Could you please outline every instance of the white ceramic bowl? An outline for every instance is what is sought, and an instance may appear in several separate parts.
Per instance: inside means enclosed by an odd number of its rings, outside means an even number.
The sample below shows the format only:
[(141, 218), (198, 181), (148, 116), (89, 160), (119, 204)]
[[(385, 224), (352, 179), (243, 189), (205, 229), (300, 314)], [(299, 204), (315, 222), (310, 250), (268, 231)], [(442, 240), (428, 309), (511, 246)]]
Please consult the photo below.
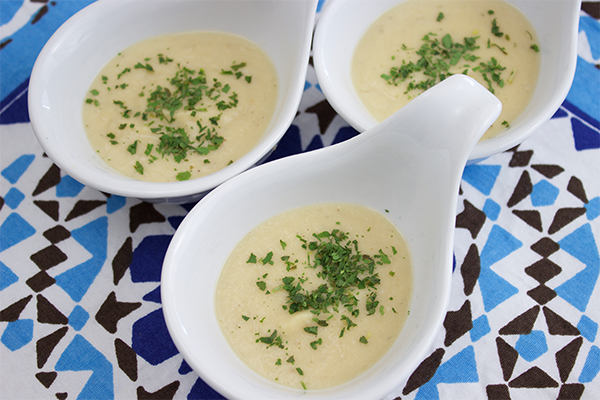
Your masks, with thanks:
[[(84, 184), (108, 193), (150, 201), (182, 203), (196, 201), (209, 191), (225, 181), (264, 160), (276, 145), (293, 121), (303, 92), (309, 55), (317, 1), (240, 0), (236, 1), (139, 0), (133, 1), (101, 0), (85, 8), (65, 22), (48, 41), (38, 57), (31, 75), (28, 100), (30, 117), (34, 132), (47, 155), (67, 174)], [(226, 168), (208, 176), (183, 182), (160, 183), (139, 181), (124, 177), (110, 169), (94, 152), (85, 134), (81, 114), (84, 98), (92, 81), (102, 67), (120, 51), (140, 41), (158, 35), (195, 30), (212, 30), (229, 32), (243, 36), (255, 42), (265, 50), (275, 64), (279, 81), (279, 101), (269, 128), (257, 146), (244, 156)]]
[[(469, 162), (473, 163), (516, 146), (528, 137), (543, 123), (551, 118), (565, 98), (571, 86), (575, 71), (580, 0), (556, 1), (532, 0), (506, 0), (522, 12), (530, 21), (538, 34), (541, 53), (541, 67), (538, 84), (530, 104), (506, 132), (491, 139), (480, 141), (475, 147), (469, 158)], [(319, 83), (329, 103), (350, 125), (360, 132), (367, 130), (377, 123), (363, 105), (353, 87), (350, 72), (351, 62), (356, 45), (373, 22), (382, 14), (403, 0), (330, 0), (323, 9), (316, 28), (313, 46), (313, 60)]]
[[(499, 115), (501, 107), (499, 100), (471, 78), (458, 75), (445, 80), (372, 129), (339, 144), (273, 161), (244, 172), (221, 185), (196, 204), (179, 227), (170, 244), (163, 263), (161, 282), (161, 296), (166, 323), (174, 342), (190, 366), (210, 385), (228, 398), (265, 400), (304, 399), (317, 400), (380, 399), (396, 389), (429, 353), (446, 314), (451, 285), (454, 236), (459, 184), (470, 151), (481, 136)], [(397, 227), (408, 243), (413, 261), (413, 292), (409, 315), (399, 336), (386, 354), (371, 368), (349, 382), (329, 389), (304, 391), (280, 385), (256, 374), (236, 355), (221, 331), (215, 308), (215, 292), (221, 269), (232, 250), (247, 233), (265, 220), (290, 209), (323, 202), (343, 202), (362, 205), (378, 211)]]

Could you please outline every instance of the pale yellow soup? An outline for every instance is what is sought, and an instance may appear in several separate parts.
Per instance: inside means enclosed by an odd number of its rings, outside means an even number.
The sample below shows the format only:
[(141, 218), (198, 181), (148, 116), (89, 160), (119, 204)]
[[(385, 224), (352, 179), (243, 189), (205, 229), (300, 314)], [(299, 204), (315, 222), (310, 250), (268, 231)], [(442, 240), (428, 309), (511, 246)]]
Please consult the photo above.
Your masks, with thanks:
[[(437, 39), (442, 48), (444, 35), (449, 34), (453, 43), (465, 44), (464, 38), (475, 38), (475, 44), (479, 49), (465, 52), (479, 58), (473, 61), (462, 58), (448, 69), (450, 74), (464, 73), (472, 77), (495, 94), (502, 103), (503, 109), (498, 119), (485, 134), (482, 139), (494, 137), (508, 129), (529, 104), (537, 85), (540, 66), (540, 54), (536, 34), (531, 24), (522, 13), (513, 6), (503, 1), (461, 0), (410, 0), (399, 4), (385, 13), (373, 23), (358, 44), (354, 54), (351, 69), (353, 83), (361, 101), (375, 119), (381, 122), (421, 93), (421, 89), (407, 90), (411, 81), (414, 85), (433, 77), (424, 75), (423, 70), (414, 72), (405, 81), (385, 79), (382, 75), (392, 76), (391, 69), (412, 63), (416, 64), (422, 56), (416, 53), (426, 43), (423, 39), (427, 34), (430, 40)], [(483, 77), (481, 64), (493, 63), (492, 57), (503, 70), (494, 69), (486, 73), (491, 85)], [(493, 72), (499, 73), (499, 81), (503, 81), (502, 87), (492, 79)], [(493, 33), (492, 28), (497, 32), (499, 36)]]
[[(259, 374), (283, 385), (310, 390), (336, 386), (355, 378), (372, 366), (386, 353), (398, 337), (408, 315), (413, 286), (412, 263), (408, 246), (396, 227), (382, 214), (366, 207), (343, 203), (324, 203), (291, 210), (266, 221), (254, 229), (236, 246), (223, 267), (216, 290), (216, 313), (223, 332), (233, 349), (248, 366)], [(315, 265), (315, 259), (326, 260), (328, 255), (342, 254), (338, 246), (352, 249), (352, 254), (358, 254), (352, 241), (356, 241), (360, 259), (371, 259), (375, 269), (359, 273), (358, 278), (364, 282), (373, 281), (370, 277), (376, 274), (380, 283), (362, 288), (355, 286), (345, 289), (340, 285), (336, 286), (356, 300), (346, 300), (346, 304), (356, 303), (349, 308), (341, 304), (327, 306), (326, 310), (313, 307), (302, 308), (293, 288), (300, 284), (299, 294), (312, 295), (323, 284), (333, 291), (334, 284), (326, 280), (321, 274), (325, 267)], [(318, 239), (313, 236), (325, 231), (331, 233), (335, 230), (348, 236), (340, 241), (324, 238)], [(321, 243), (317, 248), (303, 248), (304, 241)], [(332, 272), (328, 276), (344, 276), (341, 272)], [(344, 268), (347, 276), (351, 268)], [(331, 267), (332, 262), (322, 262)]]
[(243, 37), (223, 32), (199, 31), (159, 36), (140, 42), (122, 51), (102, 69), (92, 83), (83, 107), (83, 123), (92, 146), (103, 161), (115, 171), (137, 180), (165, 182), (198, 178), (214, 173), (239, 159), (255, 147), (268, 128), (275, 110), (278, 96), (278, 79), (274, 65), (268, 56), (258, 45)]

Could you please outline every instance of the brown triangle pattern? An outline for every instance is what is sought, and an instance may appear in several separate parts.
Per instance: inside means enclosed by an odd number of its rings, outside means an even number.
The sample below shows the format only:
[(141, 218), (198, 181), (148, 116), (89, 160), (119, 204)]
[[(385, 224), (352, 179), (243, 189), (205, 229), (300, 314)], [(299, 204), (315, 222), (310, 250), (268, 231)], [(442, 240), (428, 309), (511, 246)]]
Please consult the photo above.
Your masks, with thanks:
[(578, 383), (573, 384), (566, 384), (562, 385), (558, 395), (557, 400), (578, 400), (582, 398), (583, 393), (585, 389), (585, 385)]
[(460, 270), (463, 280), (463, 290), (465, 295), (468, 296), (472, 294), (475, 286), (479, 277), (481, 269), (480, 260), (480, 256), (476, 244), (471, 244), (466, 256), (465, 257), (461, 266)]
[(560, 246), (555, 242), (551, 238), (545, 237), (534, 243), (531, 247), (532, 250), (543, 257), (547, 257), (559, 250)]
[(74, 206), (65, 219), (65, 221), (69, 221), (86, 214), (101, 206), (106, 204), (106, 201), (92, 200), (79, 200)]
[(533, 278), (540, 283), (545, 283), (562, 272), (562, 269), (558, 265), (551, 261), (546, 258), (544, 258), (525, 268), (525, 273)]
[(487, 398), (495, 400), (510, 400), (510, 394), (509, 389), (507, 385), (499, 384), (494, 385), (487, 385), (486, 390)]
[(509, 208), (517, 204), (528, 196), (532, 193), (533, 187), (528, 171), (524, 171), (521, 176), (507, 204)]
[(52, 165), (38, 183), (31, 196), (36, 196), (55, 186), (59, 184), (61, 180), (61, 176), (60, 169), (54, 163)]
[(557, 165), (542, 165), (538, 164), (536, 165), (532, 165), (531, 167), (538, 172), (547, 178), (551, 179), (563, 172), (564, 172), (564, 168), (561, 167)]
[(509, 167), (524, 167), (528, 165), (532, 156), (533, 156), (533, 150), (528, 150), (526, 151), (515, 151), (509, 163)]
[(589, 202), (583, 184), (580, 179), (577, 178), (573, 176), (570, 180), (567, 186), (567, 191), (568, 191), (576, 197), (586, 204)]
[(54, 200), (48, 201), (37, 200), (32, 202), (47, 215), (55, 221), (59, 221), (59, 202)]
[(557, 296), (556, 292), (552, 289), (549, 288), (543, 284), (542, 284), (526, 292), (528, 296), (529, 296), (539, 304), (544, 305), (546, 304)]
[(96, 321), (110, 333), (117, 333), (117, 324), (119, 320), (128, 315), (133, 311), (141, 306), (141, 302), (131, 303), (121, 302), (117, 301), (115, 292), (113, 290), (109, 295), (98, 311), (95, 317)]
[(502, 335), (525, 335), (530, 334), (533, 328), (535, 322), (539, 313), (540, 308), (539, 306), (535, 306), (520, 315), (515, 318), (502, 328), (498, 331)]
[(115, 351), (119, 368), (127, 375), (131, 381), (136, 381), (138, 377), (138, 372), (137, 355), (135, 351), (128, 345), (122, 340), (117, 338), (115, 341)]
[(582, 337), (578, 337), (564, 347), (555, 354), (556, 363), (558, 368), (561, 381), (565, 383), (569, 376), (574, 366), (580, 349), (583, 343)]
[(518, 217), (530, 226), (540, 232), (543, 232), (541, 216), (538, 210), (513, 210), (512, 213)]
[(540, 368), (536, 366), (530, 369), (513, 380), (509, 382), (509, 386), (513, 388), (546, 388), (559, 387), (559, 384)]
[(176, 381), (162, 388), (157, 391), (152, 393), (147, 391), (141, 386), (137, 388), (137, 394), (138, 400), (169, 400), (173, 399), (180, 385), (180, 381)]
[(308, 113), (316, 114), (318, 119), (319, 128), (321, 135), (325, 134), (325, 133), (333, 120), (337, 114), (336, 113), (327, 100), (324, 100), (306, 109), (305, 112)]
[(462, 212), (457, 215), (455, 224), (456, 228), (464, 228), (470, 231), (472, 239), (476, 238), (486, 220), (486, 216), (484, 212), (478, 209), (474, 206), (467, 200), (463, 200), (464, 208)]
[(504, 380), (509, 381), (512, 376), (515, 366), (519, 356), (517, 351), (509, 344), (501, 338), (497, 336), (496, 341), (496, 345)]
[(47, 270), (67, 260), (67, 255), (61, 251), (58, 247), (53, 244), (31, 255), (30, 258), (41, 270)]
[(49, 287), (53, 285), (57, 281), (49, 275), (43, 270), (28, 279), (25, 283), (35, 292), (40, 292)]
[(133, 256), (132, 239), (131, 237), (128, 237), (118, 251), (114, 258), (112, 262), (113, 274), (113, 284), (118, 285), (119, 281), (123, 278), (132, 261)]
[(33, 296), (32, 295), (28, 295), (7, 307), (0, 312), (0, 322), (13, 322), (18, 320), (21, 313), (29, 302)]
[(546, 321), (548, 328), (548, 332), (552, 335), (571, 336), (575, 336), (580, 335), (580, 331), (574, 326), (562, 317), (547, 307), (543, 307), (543, 311)]
[(54, 371), (50, 372), (40, 372), (35, 375), (38, 380), (42, 385), (48, 389), (52, 384), (56, 378), (58, 374)]
[(43, 235), (50, 243), (55, 244), (67, 239), (71, 237), (71, 233), (67, 229), (60, 225), (54, 227), (45, 231)]
[(69, 322), (67, 317), (63, 314), (51, 303), (42, 295), (38, 294), (37, 297), (37, 321), (41, 323), (48, 324), (56, 324), (65, 325)]
[(582, 207), (580, 208), (562, 208), (557, 211), (551, 224), (548, 230), (548, 234), (553, 234), (557, 232), (564, 227), (582, 215), (586, 214), (586, 209)]
[(62, 327), (54, 332), (40, 339), (36, 343), (37, 365), (39, 369), (43, 368), (43, 367), (54, 349), (60, 341), (66, 334), (68, 330), (68, 327)]
[(56, 393), (55, 396), (57, 399), (58, 400), (66, 400), (68, 397), (68, 393), (64, 392), (58, 392), (60, 393)]
[(443, 325), (446, 331), (444, 343), (445, 346), (449, 346), (462, 336), (470, 331), (473, 327), (470, 301), (468, 299), (459, 310), (447, 312)]
[(434, 375), (440, 365), (445, 352), (444, 348), (438, 348), (429, 356), (424, 360), (421, 363), (413, 373), (408, 380), (407, 383), (403, 389), (403, 395), (407, 395), (420, 387), (429, 381)]
[(166, 218), (156, 210), (152, 204), (145, 202), (141, 202), (141, 203), (130, 208), (130, 229), (131, 233), (134, 233), (140, 225), (148, 223), (159, 222), (165, 222)]

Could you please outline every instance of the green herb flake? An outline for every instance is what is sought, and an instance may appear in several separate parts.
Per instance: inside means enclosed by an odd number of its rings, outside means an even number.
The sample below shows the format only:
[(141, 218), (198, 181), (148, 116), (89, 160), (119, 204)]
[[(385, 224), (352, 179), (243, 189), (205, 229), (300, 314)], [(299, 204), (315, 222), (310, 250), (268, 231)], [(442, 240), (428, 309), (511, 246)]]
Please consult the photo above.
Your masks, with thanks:
[(291, 364), (294, 365), (295, 361), (294, 356), (290, 356), (286, 361), (286, 362)]
[(144, 169), (140, 162), (138, 161), (136, 161), (134, 168), (140, 175), (143, 175), (144, 171)]
[(266, 287), (266, 283), (263, 281), (257, 281), (256, 284), (261, 291), (265, 291)]
[(317, 347), (322, 344), (322, 338), (319, 338), (318, 340), (311, 342), (310, 343), (311, 348), (314, 348), (312, 349), (317, 350)]
[(99, 91), (95, 89), (92, 89), (90, 92), (91, 94), (95, 96), (99, 94)]
[(536, 52), (540, 52), (539, 46), (537, 44), (533, 44), (529, 47), (532, 49)]
[(280, 366), (282, 363), (280, 358), (278, 358), (275, 363), (275, 365)]
[(128, 146), (127, 151), (133, 155), (136, 154), (137, 148), (137, 143), (140, 141), (136, 140), (132, 143), (132, 144)]
[(251, 253), (248, 260), (247, 259), (246, 263), (250, 263), (255, 264), (257, 263), (257, 258), (255, 254)]
[(495, 18), (492, 22), (492, 24), (491, 33), (497, 37), (501, 37), (505, 34), (502, 32), (501, 33), (499, 26), (497, 25), (497, 21)]
[(310, 327), (304, 327), (304, 331), (311, 334), (316, 335), (318, 334), (318, 326), (312, 326)]
[(267, 344), (267, 348), (268, 347), (276, 346), (280, 348), (284, 348), (283, 342), (281, 336), (277, 336), (277, 330), (274, 330), (271, 334), (270, 336), (259, 337), (256, 341), (265, 344)]
[(191, 176), (191, 172), (190, 171), (187, 171), (179, 173), (176, 175), (176, 179), (179, 181), (184, 181), (189, 180)]
[(267, 263), (271, 265), (272, 265), (275, 263), (272, 261), (273, 253), (272, 251), (268, 253), (267, 254), (261, 261), (263, 265), (266, 265)]
[(445, 17), (443, 12), (440, 12), (438, 15), (436, 20), (439, 22), (443, 20), (444, 18)]
[(138, 69), (145, 69), (148, 71), (152, 72), (154, 71), (151, 65), (147, 63), (145, 64), (141, 64), (143, 63), (139, 62), (133, 66), (135, 67), (133, 68)]
[(304, 374), (303, 370), (299, 367), (297, 367), (296, 370), (299, 375), (303, 376)]
[(368, 341), (366, 337), (365, 336), (361, 336), (359, 340), (359, 342), (364, 344), (368, 344)]
[(243, 317), (241, 318), (245, 320), (243, 321), (247, 321), (251, 318), (245, 315), (240, 316)]

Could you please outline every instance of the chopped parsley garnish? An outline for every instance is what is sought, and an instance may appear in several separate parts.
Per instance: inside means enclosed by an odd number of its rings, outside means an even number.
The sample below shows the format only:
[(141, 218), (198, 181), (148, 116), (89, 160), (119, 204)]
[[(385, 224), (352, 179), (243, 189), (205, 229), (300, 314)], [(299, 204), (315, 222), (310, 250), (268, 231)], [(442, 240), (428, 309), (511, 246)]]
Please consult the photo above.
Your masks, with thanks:
[[(192, 69), (177, 64), (178, 68), (174, 75), (164, 84), (148, 87), (144, 86), (139, 94), (140, 97), (146, 97), (145, 109), (131, 110), (122, 100), (113, 100), (114, 105), (121, 109), (121, 116), (125, 119), (140, 118), (143, 125), (147, 126), (158, 138), (158, 144), (144, 143), (146, 150), (144, 154), (149, 157), (147, 162), (152, 163), (160, 157), (179, 163), (187, 158), (189, 154), (194, 153), (205, 156), (219, 148), (225, 139), (219, 133), (221, 118), (226, 111), (237, 107), (239, 101), (238, 96), (229, 84), (224, 84), (217, 78), (210, 79), (202, 68)], [(222, 74), (235, 76), (238, 80), (243, 77), (248, 84), (253, 77), (245, 74), (246, 62), (233, 62), (227, 70), (222, 70)], [(135, 70), (155, 71), (150, 57), (146, 57), (143, 61), (138, 62), (130, 67), (126, 67), (117, 74), (118, 80)], [(196, 118), (196, 126), (183, 128), (173, 125), (180, 111)], [(163, 54), (157, 54), (158, 65), (167, 65), (175, 60)], [(192, 175), (192, 170), (175, 174), (178, 181), (190, 179)], [(132, 130), (137, 124), (120, 122), (117, 126), (121, 131), (129, 126)], [(138, 173), (143, 174), (143, 166), (137, 160), (134, 167)], [(99, 106), (99, 101), (88, 97), (84, 103)], [(126, 149), (132, 154), (136, 154), (137, 141)], [(114, 86), (114, 89), (126, 89), (129, 83), (124, 82)], [(212, 109), (220, 113), (210, 115), (202, 114)], [(98, 89), (91, 89), (90, 94), (96, 97), (99, 93)], [(108, 76), (102, 76), (102, 84), (108, 84)], [(207, 165), (211, 161), (206, 157), (203, 161)], [(119, 144), (115, 140), (110, 139), (112, 144)]]
[[(487, 61), (480, 61), (475, 66), (470, 65), (480, 58), (473, 53), (481, 47), (476, 43), (480, 36), (464, 37), (462, 42), (455, 42), (449, 34), (444, 35), (440, 40), (435, 33), (429, 33), (423, 36), (421, 47), (414, 52), (419, 57), (416, 62), (404, 60), (398, 65), (391, 67), (388, 73), (381, 74), (382, 78), (386, 80), (388, 84), (396, 86), (403, 82), (407, 82), (406, 94), (414, 90), (425, 91), (450, 76), (458, 73), (467, 74), (469, 70), (479, 73), (487, 84), (488, 90), (494, 94), (497, 87), (501, 88), (506, 84), (501, 74), (505, 69), (495, 57)], [(503, 37), (510, 40), (509, 36), (500, 29), (496, 17), (491, 22), (491, 34), (499, 39)], [(488, 39), (487, 48), (495, 47), (504, 55), (508, 54), (506, 48)], [(440, 12), (437, 17), (438, 22), (444, 18), (444, 14)], [(538, 46), (534, 44), (530, 47), (535, 51), (539, 51)], [(417, 78), (415, 73), (421, 73), (423, 78)], [(408, 49), (404, 44), (402, 50), (406, 51), (415, 49)], [(494, 11), (489, 9), (488, 14), (493, 15)], [(512, 82), (512, 74), (508, 82)], [(462, 59), (466, 63), (459, 63)]]
[[(307, 253), (306, 268), (315, 270), (315, 277), (323, 282), (314, 282), (303, 274), (299, 276), (285, 276), (274, 283), (277, 287), (267, 290), (267, 283), (263, 280), (269, 275), (261, 266), (274, 265), (274, 255), (272, 251), (262, 258), (257, 257), (254, 253), (250, 253), (246, 263), (256, 265), (261, 268), (261, 274), (255, 283), (267, 296), (280, 291), (287, 293), (282, 308), (290, 314), (309, 310), (313, 315), (311, 324), (303, 327), (304, 332), (315, 336), (315, 340), (308, 342), (311, 348), (316, 351), (324, 342), (320, 335), (320, 329), (327, 329), (330, 325), (328, 321), (337, 313), (343, 326), (339, 334), (341, 339), (346, 331), (359, 325), (352, 320), (359, 316), (362, 309), (368, 317), (378, 312), (383, 317), (385, 308), (377, 298), (377, 288), (380, 282), (378, 267), (391, 264), (390, 257), (381, 249), (374, 255), (363, 254), (359, 249), (358, 241), (351, 238), (349, 233), (336, 229), (311, 234), (310, 239), (297, 235), (300, 245)], [(284, 339), (274, 329), (271, 335), (258, 338), (255, 342), (283, 347)], [(287, 271), (297, 268), (298, 259), (293, 263), (289, 255), (280, 256)], [(284, 252), (288, 244), (281, 239), (279, 243)], [(358, 299), (364, 297), (359, 292), (366, 289), (364, 304)], [(294, 356), (287, 358), (288, 363), (295, 364)], [(397, 254), (397, 250), (393, 248), (393, 255)], [(310, 280), (309, 285), (304, 285)]]

